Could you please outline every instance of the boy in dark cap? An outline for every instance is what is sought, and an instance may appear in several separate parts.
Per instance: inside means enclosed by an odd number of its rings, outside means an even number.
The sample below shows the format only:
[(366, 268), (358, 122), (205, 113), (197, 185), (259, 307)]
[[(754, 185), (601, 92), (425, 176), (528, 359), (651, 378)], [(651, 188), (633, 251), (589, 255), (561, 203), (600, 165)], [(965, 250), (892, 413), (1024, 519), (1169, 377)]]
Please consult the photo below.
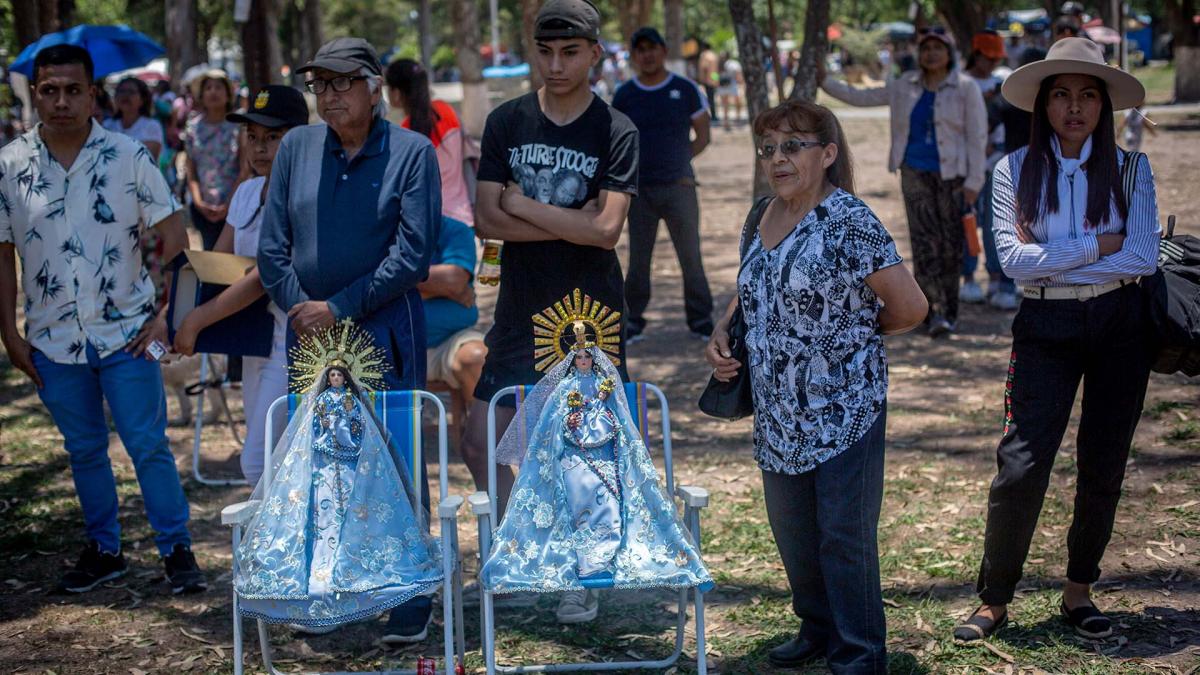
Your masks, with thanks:
[[(632, 122), (590, 91), (589, 74), (602, 58), (599, 11), (587, 0), (548, 0), (536, 16), (534, 34), (537, 48), (532, 60), (545, 84), (538, 90), (505, 103), (489, 114), (483, 138), (476, 207), (476, 235), (505, 242), (493, 329), (487, 334), (488, 355), (468, 418), (463, 453), (479, 489), (487, 489), (486, 425), (488, 402), (504, 386), (532, 384), (564, 356), (564, 347), (552, 338), (571, 322), (580, 319), (625, 375), (622, 315), (624, 311), (623, 278), (615, 249), (632, 196), (637, 193), (638, 133)], [(557, 615), (564, 624), (594, 619), (598, 605), (595, 591), (565, 593)], [(514, 481), (510, 467), (498, 467), (500, 517)], [(513, 407), (499, 407), (496, 413), (501, 434), (515, 413)], [(536, 176), (526, 189), (517, 180), (519, 176)], [(580, 185), (573, 195), (559, 185)]]

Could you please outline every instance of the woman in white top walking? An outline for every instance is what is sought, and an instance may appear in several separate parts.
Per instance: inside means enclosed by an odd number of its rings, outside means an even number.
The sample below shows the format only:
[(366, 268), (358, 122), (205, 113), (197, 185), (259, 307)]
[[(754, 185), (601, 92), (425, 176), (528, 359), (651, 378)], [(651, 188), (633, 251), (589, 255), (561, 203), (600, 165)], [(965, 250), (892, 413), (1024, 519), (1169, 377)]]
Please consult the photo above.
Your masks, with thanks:
[(1052, 45), (1045, 60), (1021, 67), (1006, 80), (1001, 92), (1013, 105), (1033, 113), (1030, 145), (1002, 158), (994, 174), (994, 226), (999, 257), (1005, 273), (1022, 285), (1023, 301), (1013, 323), (1013, 344), (1005, 396), (1006, 420), (998, 451), (998, 474), (991, 485), (983, 558), (976, 588), (983, 603), (953, 634), (958, 642), (986, 639), (1008, 622), (1007, 606), (1020, 579), (1051, 473), (1082, 379), (1083, 397), (1075, 460), (1078, 472), (1072, 524), (1067, 536), (1068, 561), (1061, 605), (1064, 620), (1081, 636), (1100, 639), (1112, 633), (1112, 623), (1090, 600), (1090, 587), (1100, 576), (1099, 565), (1111, 534), (1131, 441), (1142, 409), (1152, 358), (1152, 337), (1148, 333), (1139, 277), (1155, 273), (1160, 232), (1153, 177), (1145, 156), (1120, 152), (1115, 141), (1113, 111), (1141, 104), (1146, 91), (1134, 76), (1105, 64), (1100, 48), (1088, 39), (1066, 38)]
[[(245, 125), (246, 153), (257, 176), (240, 184), (232, 198), (224, 227), (213, 250), (251, 257), (257, 256), (263, 204), (265, 200), (273, 161), (280, 142), (289, 129), (308, 123), (308, 109), (302, 94), (292, 87), (277, 85), (263, 87), (252, 101), (248, 112), (229, 114), (227, 120)], [(256, 484), (263, 471), (266, 415), (271, 402), (287, 393), (286, 314), (272, 302), (269, 307), (274, 319), (271, 354), (267, 358), (247, 356), (243, 358), (243, 393), (247, 431), (241, 458), (242, 471), (251, 485)], [(265, 292), (256, 268), (214, 298), (196, 308), (186, 316), (174, 340), (175, 351), (187, 355), (194, 353), (196, 336), (206, 327), (250, 305)]]

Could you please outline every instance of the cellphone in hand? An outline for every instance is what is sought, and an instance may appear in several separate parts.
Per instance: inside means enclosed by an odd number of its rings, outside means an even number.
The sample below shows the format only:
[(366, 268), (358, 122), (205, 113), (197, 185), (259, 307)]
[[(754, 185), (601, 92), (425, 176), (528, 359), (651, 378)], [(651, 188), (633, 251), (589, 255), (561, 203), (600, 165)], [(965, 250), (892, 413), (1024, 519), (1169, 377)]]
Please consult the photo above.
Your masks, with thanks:
[(158, 361), (162, 359), (166, 354), (168, 350), (162, 342), (158, 340), (153, 340), (148, 344), (146, 351), (151, 357), (153, 360)]

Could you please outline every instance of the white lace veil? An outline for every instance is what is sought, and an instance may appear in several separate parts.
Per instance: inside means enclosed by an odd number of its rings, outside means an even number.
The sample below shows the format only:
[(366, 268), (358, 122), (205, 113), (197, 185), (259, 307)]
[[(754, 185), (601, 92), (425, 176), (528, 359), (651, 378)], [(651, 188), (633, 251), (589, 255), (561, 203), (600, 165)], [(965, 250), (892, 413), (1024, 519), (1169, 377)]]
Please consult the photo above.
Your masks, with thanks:
[(616, 386), (612, 395), (619, 403), (618, 410), (629, 410), (623, 383), (615, 366), (599, 347), (587, 346), (573, 349), (544, 376), (524, 400), (497, 446), (496, 463), (517, 466), (521, 464), (528, 449), (531, 433), (535, 428), (546, 406), (561, 383), (575, 373), (574, 360), (578, 351), (585, 350), (593, 357), (593, 370), (598, 379), (610, 378)]

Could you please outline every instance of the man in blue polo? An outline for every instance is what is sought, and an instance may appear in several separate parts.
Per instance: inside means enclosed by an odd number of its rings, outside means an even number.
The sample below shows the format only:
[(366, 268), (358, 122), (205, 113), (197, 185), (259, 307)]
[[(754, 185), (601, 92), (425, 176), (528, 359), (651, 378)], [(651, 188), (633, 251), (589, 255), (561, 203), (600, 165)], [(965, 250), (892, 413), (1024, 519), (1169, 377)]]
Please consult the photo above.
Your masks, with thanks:
[[(296, 128), (285, 136), (276, 156), (265, 206), (257, 265), (265, 288), (274, 302), (289, 313), (289, 344), (299, 336), (332, 326), (337, 319), (349, 318), (374, 335), (376, 345), (386, 351), (393, 367), (383, 377), (388, 390), (423, 389), (426, 375), (424, 314), (418, 284), (425, 279), (439, 234), (441, 209), (439, 169), (433, 146), (425, 136), (395, 126), (384, 119), (381, 67), (374, 48), (361, 38), (338, 38), (322, 46), (312, 60), (296, 71), (309, 74), (306, 86), (317, 98), (317, 112), (325, 123)], [(432, 599), (422, 595), (393, 610), (387, 631), (388, 641), (413, 642), (425, 639)]]
[(710, 136), (710, 119), (707, 101), (695, 83), (665, 69), (667, 52), (664, 39), (656, 29), (643, 26), (631, 38), (632, 57), (638, 71), (637, 77), (621, 85), (614, 94), (612, 106), (629, 117), (638, 129), (641, 143), (638, 193), (632, 200), (629, 211), (629, 264), (625, 280), (627, 345), (641, 338), (646, 326), (644, 315), (651, 296), (651, 262), (660, 220), (665, 220), (682, 272), (686, 320), (692, 335), (707, 340), (713, 329), (713, 301), (702, 264), (699, 233), (699, 209), (691, 160), (707, 146)]

